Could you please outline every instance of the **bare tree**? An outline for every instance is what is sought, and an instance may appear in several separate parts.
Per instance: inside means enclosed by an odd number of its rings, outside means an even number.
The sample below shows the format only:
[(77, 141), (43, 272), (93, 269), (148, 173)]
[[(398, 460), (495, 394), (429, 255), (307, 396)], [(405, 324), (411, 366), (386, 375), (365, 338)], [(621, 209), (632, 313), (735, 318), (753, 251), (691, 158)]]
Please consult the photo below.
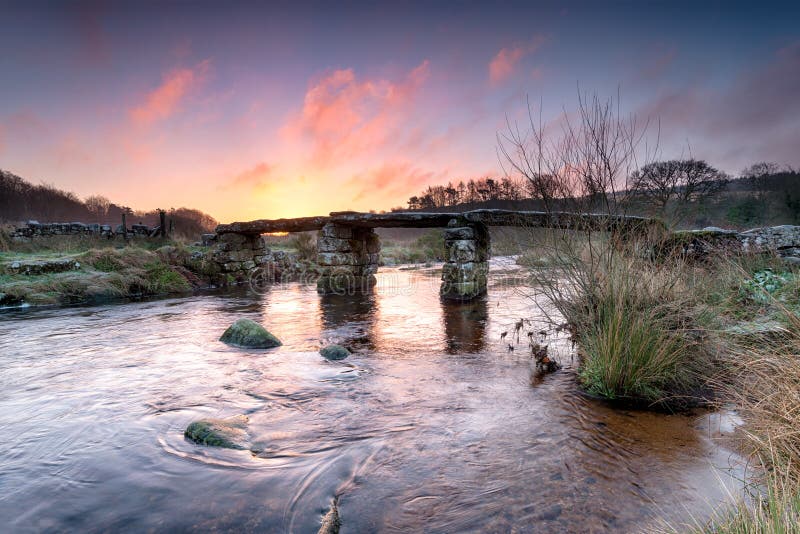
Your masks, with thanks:
[(684, 204), (690, 201), (703, 201), (712, 197), (725, 188), (730, 180), (727, 175), (702, 160), (691, 159), (683, 161), (683, 182), (677, 193), (678, 200)]
[(645, 136), (649, 128), (649, 122), (640, 123), (634, 115), (623, 116), (619, 107), (619, 99), (602, 100), (595, 95), (589, 97), (579, 92), (577, 111), (571, 114), (565, 112), (560, 118), (560, 135), (551, 135), (559, 125), (542, 123), (541, 105), (536, 119), (528, 101), (528, 123), (526, 128), (521, 128), (518, 123), (507, 120), (506, 131), (498, 134), (498, 155), (504, 171), (507, 175), (517, 175), (529, 183), (528, 190), (543, 202), (546, 211), (552, 211), (558, 206), (574, 211), (584, 212), (597, 209), (610, 215), (622, 214), (626, 205), (622, 202), (630, 173), (641, 163), (646, 163), (655, 147), (649, 147)]
[(86, 198), (84, 202), (88, 211), (94, 215), (99, 221), (104, 221), (107, 215), (111, 204), (109, 200), (105, 197), (97, 195), (93, 195)]
[[(628, 181), (634, 170), (651, 162), (658, 145), (657, 137), (651, 142), (649, 121), (639, 121), (636, 116), (622, 113), (618, 99), (603, 100), (598, 97), (579, 94), (577, 110), (563, 113), (556, 121), (546, 124), (542, 121), (541, 105), (536, 117), (529, 101), (527, 123), (524, 127), (508, 119), (505, 131), (498, 133), (498, 157), (506, 175), (520, 177), (528, 183), (528, 188), (543, 204), (550, 229), (532, 228), (528, 235), (530, 242), (524, 243), (521, 252), (527, 249), (541, 250), (548, 258), (549, 269), (532, 269), (534, 293), (540, 293), (569, 319), (571, 303), (588, 302), (582, 296), (589, 296), (588, 308), (592, 307), (605, 273), (610, 271), (621, 251), (638, 245), (633, 237), (639, 229), (644, 233), (651, 229), (649, 222), (623, 218), (627, 205)], [(600, 212), (590, 217), (584, 216), (592, 212)]]
[(689, 159), (652, 162), (635, 171), (630, 177), (631, 191), (656, 206), (662, 216), (667, 216), (669, 207), (674, 207), (673, 215), (680, 216), (690, 202), (702, 202), (712, 197), (724, 189), (729, 180), (725, 174), (702, 160)]
[(755, 192), (759, 201), (765, 201), (769, 190), (769, 180), (770, 176), (777, 174), (781, 172), (780, 166), (776, 163), (770, 162), (757, 162), (746, 168), (741, 172), (742, 176), (748, 181)]

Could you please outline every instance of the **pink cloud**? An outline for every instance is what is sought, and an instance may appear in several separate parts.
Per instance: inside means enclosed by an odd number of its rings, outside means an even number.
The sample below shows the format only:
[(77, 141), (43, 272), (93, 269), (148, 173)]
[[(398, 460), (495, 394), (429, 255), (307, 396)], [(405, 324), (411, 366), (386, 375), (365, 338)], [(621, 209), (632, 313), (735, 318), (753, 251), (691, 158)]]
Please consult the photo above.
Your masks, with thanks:
[(270, 183), (269, 179), (271, 178), (275, 167), (264, 162), (259, 162), (258, 164), (236, 175), (228, 184), (231, 187), (246, 187), (256, 190), (265, 189)]
[(161, 85), (147, 94), (142, 103), (129, 111), (132, 121), (139, 126), (146, 126), (167, 118), (174, 114), (184, 97), (195, 87), (205, 79), (210, 65), (210, 60), (206, 60), (191, 68), (185, 68), (173, 70), (164, 76)]
[(427, 59), (398, 81), (391, 81), (383, 79), (359, 79), (352, 69), (336, 70), (313, 83), (306, 92), (302, 110), (291, 118), (282, 129), (283, 135), (293, 141), (311, 140), (313, 148), (313, 159), (317, 164), (325, 165), (335, 160), (374, 150), (385, 145), (398, 130), (400, 123), (408, 117), (405, 113), (429, 75), (429, 63)]
[(358, 201), (368, 196), (379, 195), (386, 197), (402, 197), (417, 193), (421, 188), (439, 182), (447, 173), (443, 171), (439, 172), (426, 171), (417, 167), (406, 161), (396, 161), (385, 163), (367, 172), (352, 177), (348, 184), (359, 188), (353, 200)]
[(54, 154), (60, 166), (66, 166), (70, 165), (83, 166), (90, 164), (93, 158), (90, 152), (85, 149), (82, 141), (78, 135), (74, 132), (70, 132), (59, 140), (54, 148)]
[(489, 77), (490, 81), (493, 85), (501, 83), (510, 77), (514, 72), (517, 65), (523, 57), (534, 52), (540, 47), (544, 40), (542, 36), (537, 36), (532, 41), (527, 44), (508, 47), (501, 49), (492, 59), (489, 64)]

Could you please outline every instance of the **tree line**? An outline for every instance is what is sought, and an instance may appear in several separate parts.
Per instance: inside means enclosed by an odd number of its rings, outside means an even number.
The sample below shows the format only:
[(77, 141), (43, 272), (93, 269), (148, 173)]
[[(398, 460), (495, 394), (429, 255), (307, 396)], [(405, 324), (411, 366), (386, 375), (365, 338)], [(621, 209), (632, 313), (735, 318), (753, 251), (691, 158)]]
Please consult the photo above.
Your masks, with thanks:
[[(726, 200), (724, 219), (729, 223), (745, 225), (759, 222), (766, 215), (761, 213), (768, 203), (786, 214), (787, 222), (800, 223), (800, 172), (789, 166), (768, 162), (760, 162), (750, 165), (734, 177), (719, 170), (704, 160), (689, 158), (650, 162), (629, 174), (618, 194), (620, 200), (642, 214), (658, 216), (673, 222), (689, 217), (691, 212), (708, 211), (710, 205)], [(518, 178), (513, 177), (469, 179), (443, 185), (429, 186), (419, 194), (408, 198), (408, 209), (421, 210), (495, 201), (531, 201), (545, 210), (549, 204), (562, 205), (571, 192), (563, 189), (565, 179), (546, 173), (528, 172)], [(694, 213), (699, 224), (704, 220)]]
[[(9, 172), (0, 170), (0, 222), (17, 223), (35, 219), (41, 222), (76, 222), (110, 224), (114, 226), (121, 223), (122, 214), (126, 213), (127, 225), (140, 222), (152, 226), (159, 225), (159, 210), (142, 211), (114, 203), (102, 196), (96, 195), (90, 196), (82, 200), (74, 193), (62, 190), (48, 184), (33, 184), (18, 176)], [(212, 231), (218, 223), (214, 218), (198, 210), (181, 207), (167, 210), (167, 217), (172, 220), (176, 233), (189, 237)]]
[(414, 210), (454, 206), (461, 204), (484, 202), (495, 200), (522, 200), (531, 196), (532, 192), (527, 181), (508, 177), (497, 179), (486, 177), (477, 179), (462, 180), (455, 184), (450, 182), (446, 185), (429, 186), (421, 194), (410, 197), (408, 201), (408, 208)]

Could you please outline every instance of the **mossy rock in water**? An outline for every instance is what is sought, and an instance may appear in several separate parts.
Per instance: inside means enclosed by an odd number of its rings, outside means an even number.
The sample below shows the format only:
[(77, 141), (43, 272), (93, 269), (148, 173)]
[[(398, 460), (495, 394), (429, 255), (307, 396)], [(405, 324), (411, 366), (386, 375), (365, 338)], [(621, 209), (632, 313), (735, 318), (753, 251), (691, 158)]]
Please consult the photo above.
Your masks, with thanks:
[(220, 339), (221, 341), (234, 346), (249, 348), (273, 348), (282, 345), (281, 341), (257, 323), (249, 319), (239, 319), (224, 332)]
[(246, 431), (246, 426), (249, 419), (245, 416), (242, 415), (226, 419), (202, 419), (191, 423), (184, 432), (185, 437), (198, 444), (210, 446), (234, 449), (247, 449), (246, 442), (248, 437)]
[(334, 344), (325, 347), (320, 350), (320, 354), (325, 358), (329, 360), (341, 360), (347, 358), (351, 354), (346, 348), (339, 345)]

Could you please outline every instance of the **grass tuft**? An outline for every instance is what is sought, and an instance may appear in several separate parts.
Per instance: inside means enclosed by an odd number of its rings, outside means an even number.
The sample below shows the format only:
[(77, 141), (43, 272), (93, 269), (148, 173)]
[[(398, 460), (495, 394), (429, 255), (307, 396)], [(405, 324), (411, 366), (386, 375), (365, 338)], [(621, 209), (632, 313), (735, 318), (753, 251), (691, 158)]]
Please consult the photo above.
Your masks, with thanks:
[(696, 403), (709, 394), (706, 382), (714, 368), (710, 355), (709, 340), (702, 327), (704, 317), (691, 286), (695, 275), (692, 268), (677, 260), (656, 264), (629, 254), (624, 254), (608, 245), (588, 251), (592, 256), (588, 259), (576, 254), (568, 261), (558, 253), (557, 276), (542, 276), (535, 277), (545, 288), (547, 294), (570, 325), (581, 356), (579, 372), (580, 383), (589, 393), (611, 399), (652, 406), (673, 407)]

